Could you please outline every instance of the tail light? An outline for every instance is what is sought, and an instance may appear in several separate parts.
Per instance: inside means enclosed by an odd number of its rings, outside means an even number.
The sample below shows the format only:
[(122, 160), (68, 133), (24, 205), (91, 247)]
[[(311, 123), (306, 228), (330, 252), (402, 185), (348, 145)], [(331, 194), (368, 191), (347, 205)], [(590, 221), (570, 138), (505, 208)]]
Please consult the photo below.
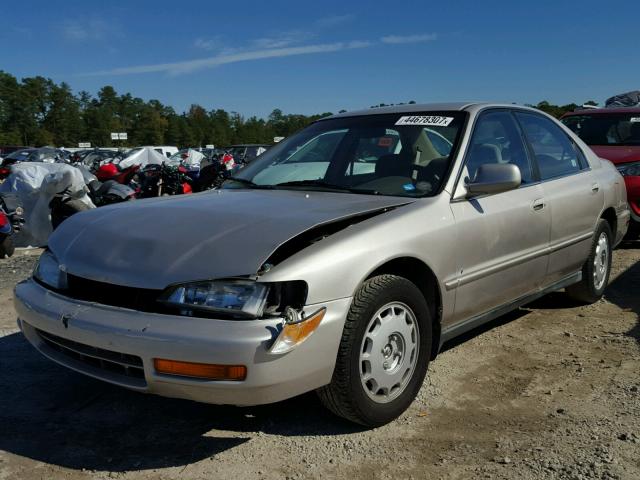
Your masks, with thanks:
[(10, 173), (10, 169), (4, 167), (0, 167), (0, 177), (8, 176)]

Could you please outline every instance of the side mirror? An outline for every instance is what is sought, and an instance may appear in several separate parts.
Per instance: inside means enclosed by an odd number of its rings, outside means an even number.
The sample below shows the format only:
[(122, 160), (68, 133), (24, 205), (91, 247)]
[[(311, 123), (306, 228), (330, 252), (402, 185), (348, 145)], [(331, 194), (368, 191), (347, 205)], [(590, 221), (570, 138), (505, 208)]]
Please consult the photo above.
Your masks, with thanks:
[(518, 167), (512, 164), (503, 164), (493, 163), (482, 165), (478, 168), (473, 182), (466, 184), (467, 193), (467, 197), (471, 197), (488, 194), (494, 194), (516, 189), (521, 185), (521, 173)]

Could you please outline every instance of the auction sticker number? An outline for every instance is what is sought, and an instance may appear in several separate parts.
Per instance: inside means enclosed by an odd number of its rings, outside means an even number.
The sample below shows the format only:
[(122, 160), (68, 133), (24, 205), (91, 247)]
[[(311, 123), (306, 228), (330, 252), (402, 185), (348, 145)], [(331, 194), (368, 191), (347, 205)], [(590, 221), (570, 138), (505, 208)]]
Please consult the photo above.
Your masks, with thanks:
[(402, 116), (394, 125), (409, 125), (432, 126), (440, 126), (444, 127), (448, 126), (454, 119), (453, 117), (433, 116)]

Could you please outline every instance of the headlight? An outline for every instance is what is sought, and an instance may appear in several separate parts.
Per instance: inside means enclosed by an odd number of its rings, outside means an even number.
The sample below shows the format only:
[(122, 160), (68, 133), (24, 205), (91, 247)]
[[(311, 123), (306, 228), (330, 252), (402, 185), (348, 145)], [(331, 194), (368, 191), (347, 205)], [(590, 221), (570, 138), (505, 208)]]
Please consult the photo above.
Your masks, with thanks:
[(633, 163), (622, 164), (616, 166), (621, 175), (626, 176), (640, 176), (640, 162), (635, 162)]
[(67, 278), (65, 269), (50, 251), (45, 251), (40, 257), (33, 273), (34, 278), (35, 278), (44, 284), (56, 290), (63, 290), (67, 288)]
[(224, 280), (222, 281), (210, 281), (191, 283), (171, 287), (158, 299), (163, 303), (185, 310), (199, 310), (229, 314), (252, 318), (257, 318), (262, 314), (269, 290), (269, 285), (248, 280)]

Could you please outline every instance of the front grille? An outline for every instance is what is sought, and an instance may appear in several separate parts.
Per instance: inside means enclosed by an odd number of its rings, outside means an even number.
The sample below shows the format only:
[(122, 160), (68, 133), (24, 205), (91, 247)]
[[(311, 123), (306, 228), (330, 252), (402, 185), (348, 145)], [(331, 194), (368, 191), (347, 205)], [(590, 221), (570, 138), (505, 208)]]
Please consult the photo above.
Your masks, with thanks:
[(69, 358), (94, 368), (109, 372), (118, 376), (125, 377), (129, 380), (134, 380), (135, 386), (146, 386), (142, 359), (137, 356), (108, 350), (91, 346), (60, 337), (38, 329), (35, 329), (42, 341), (50, 348)]
[(149, 312), (162, 312), (162, 306), (156, 301), (162, 292), (162, 290), (146, 289), (123, 286), (109, 283), (96, 281), (70, 274), (67, 274), (68, 289), (61, 293), (71, 298), (113, 306)]

